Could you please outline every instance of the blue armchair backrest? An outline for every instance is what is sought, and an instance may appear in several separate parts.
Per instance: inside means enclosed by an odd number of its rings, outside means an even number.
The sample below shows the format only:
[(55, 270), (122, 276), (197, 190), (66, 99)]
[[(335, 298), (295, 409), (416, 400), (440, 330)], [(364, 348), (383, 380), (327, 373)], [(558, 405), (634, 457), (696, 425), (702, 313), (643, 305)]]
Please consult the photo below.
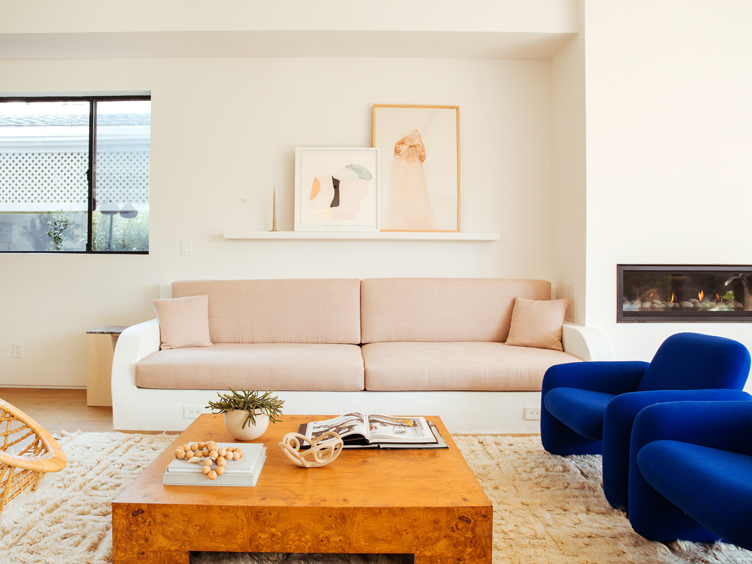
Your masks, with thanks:
[(701, 389), (734, 389), (741, 390), (745, 385), (750, 369), (750, 354), (746, 347), (737, 341), (721, 337), (692, 333), (678, 333), (667, 338), (659, 348), (638, 384), (637, 391), (644, 391), (670, 389), (680, 390)]

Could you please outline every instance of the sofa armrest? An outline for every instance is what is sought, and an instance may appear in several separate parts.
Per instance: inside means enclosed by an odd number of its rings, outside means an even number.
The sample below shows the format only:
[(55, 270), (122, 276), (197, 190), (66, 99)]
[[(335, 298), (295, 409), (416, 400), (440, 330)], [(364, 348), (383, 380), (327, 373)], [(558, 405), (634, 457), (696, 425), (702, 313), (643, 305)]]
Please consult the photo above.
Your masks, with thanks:
[(113, 421), (117, 430), (117, 421), (122, 415), (123, 410), (132, 410), (135, 406), (131, 403), (133, 394), (136, 389), (135, 377), (136, 365), (138, 361), (158, 351), (161, 345), (159, 324), (156, 318), (148, 321), (129, 327), (122, 333), (118, 339), (114, 353), (111, 380), (111, 386), (113, 402)]
[(159, 350), (161, 344), (159, 326), (157, 318), (129, 327), (119, 336), (113, 360), (113, 367), (118, 361), (118, 356), (121, 360), (129, 360), (135, 363)]
[(600, 361), (615, 360), (615, 355), (613, 345), (605, 334), (601, 331), (593, 327), (589, 327), (570, 323), (565, 323), (562, 328), (562, 343), (564, 351), (585, 361)]

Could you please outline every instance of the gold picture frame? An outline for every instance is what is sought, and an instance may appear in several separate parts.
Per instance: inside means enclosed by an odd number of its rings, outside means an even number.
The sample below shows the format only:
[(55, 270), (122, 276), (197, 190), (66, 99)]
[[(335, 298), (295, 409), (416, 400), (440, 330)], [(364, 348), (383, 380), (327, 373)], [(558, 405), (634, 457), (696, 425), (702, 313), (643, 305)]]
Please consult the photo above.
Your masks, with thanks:
[(380, 169), (380, 231), (413, 232), (460, 232), (461, 221), (460, 122), (459, 106), (421, 105), (397, 105), (375, 104), (373, 108), (373, 147), (380, 149), (381, 156)]

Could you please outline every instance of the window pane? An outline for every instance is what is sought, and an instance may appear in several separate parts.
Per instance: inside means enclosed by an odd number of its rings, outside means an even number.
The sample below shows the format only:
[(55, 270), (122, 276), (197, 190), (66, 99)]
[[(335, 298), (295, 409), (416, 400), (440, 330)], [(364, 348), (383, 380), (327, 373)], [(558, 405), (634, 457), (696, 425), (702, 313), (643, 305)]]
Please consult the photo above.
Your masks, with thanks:
[(149, 251), (149, 170), (150, 148), (150, 101), (99, 101), (97, 105), (97, 121), (96, 186), (95, 197), (96, 207), (93, 219), (93, 249), (97, 251)]
[(50, 250), (81, 251), (86, 249), (88, 186), (87, 182), (89, 103), (85, 101), (53, 102), (29, 102), (0, 102), (0, 251), (41, 251)]

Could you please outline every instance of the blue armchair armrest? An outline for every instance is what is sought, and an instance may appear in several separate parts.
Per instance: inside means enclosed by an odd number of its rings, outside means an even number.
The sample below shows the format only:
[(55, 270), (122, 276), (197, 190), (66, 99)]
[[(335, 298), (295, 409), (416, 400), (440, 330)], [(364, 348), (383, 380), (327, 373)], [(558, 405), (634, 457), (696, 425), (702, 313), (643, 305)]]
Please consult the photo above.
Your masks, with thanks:
[(752, 404), (752, 396), (744, 392), (736, 392), (744, 397), (736, 401), (695, 401), (678, 403), (674, 402), (644, 410), (639, 415), (640, 426), (635, 419), (632, 448), (637, 452), (647, 443), (659, 440), (674, 440), (752, 456)]
[(636, 390), (641, 378), (648, 367), (650, 363), (639, 361), (595, 361), (591, 362), (562, 364), (553, 366), (546, 371), (542, 386), (542, 394), (544, 395), (550, 390), (557, 387), (566, 387), (582, 389), (612, 394), (620, 394)]
[(752, 396), (743, 391), (722, 389), (710, 389), (708, 390), (660, 390), (628, 393), (617, 396), (608, 405), (605, 412), (603, 427), (603, 485), (606, 498), (613, 507), (627, 509), (628, 505), (629, 476), (633, 463), (633, 454), (631, 450), (632, 431), (635, 419), (643, 409), (654, 404), (669, 402), (718, 401), (752, 401)]
[[(553, 366), (547, 370), (543, 380), (541, 399), (541, 436), (544, 448), (549, 452), (562, 455), (577, 454), (601, 454), (600, 437), (605, 406), (614, 395), (635, 390), (649, 364), (641, 361), (593, 361), (595, 362), (573, 363)], [(563, 421), (553, 415), (546, 406), (548, 393), (557, 390), (549, 399), (559, 406), (567, 406), (565, 412), (559, 413), (559, 417), (578, 415), (576, 408), (568, 406), (567, 398), (554, 396), (573, 395), (588, 404), (588, 413), (583, 413), (582, 425), (592, 429), (582, 434), (572, 429), (570, 421)], [(582, 390), (582, 394), (575, 391)]]

